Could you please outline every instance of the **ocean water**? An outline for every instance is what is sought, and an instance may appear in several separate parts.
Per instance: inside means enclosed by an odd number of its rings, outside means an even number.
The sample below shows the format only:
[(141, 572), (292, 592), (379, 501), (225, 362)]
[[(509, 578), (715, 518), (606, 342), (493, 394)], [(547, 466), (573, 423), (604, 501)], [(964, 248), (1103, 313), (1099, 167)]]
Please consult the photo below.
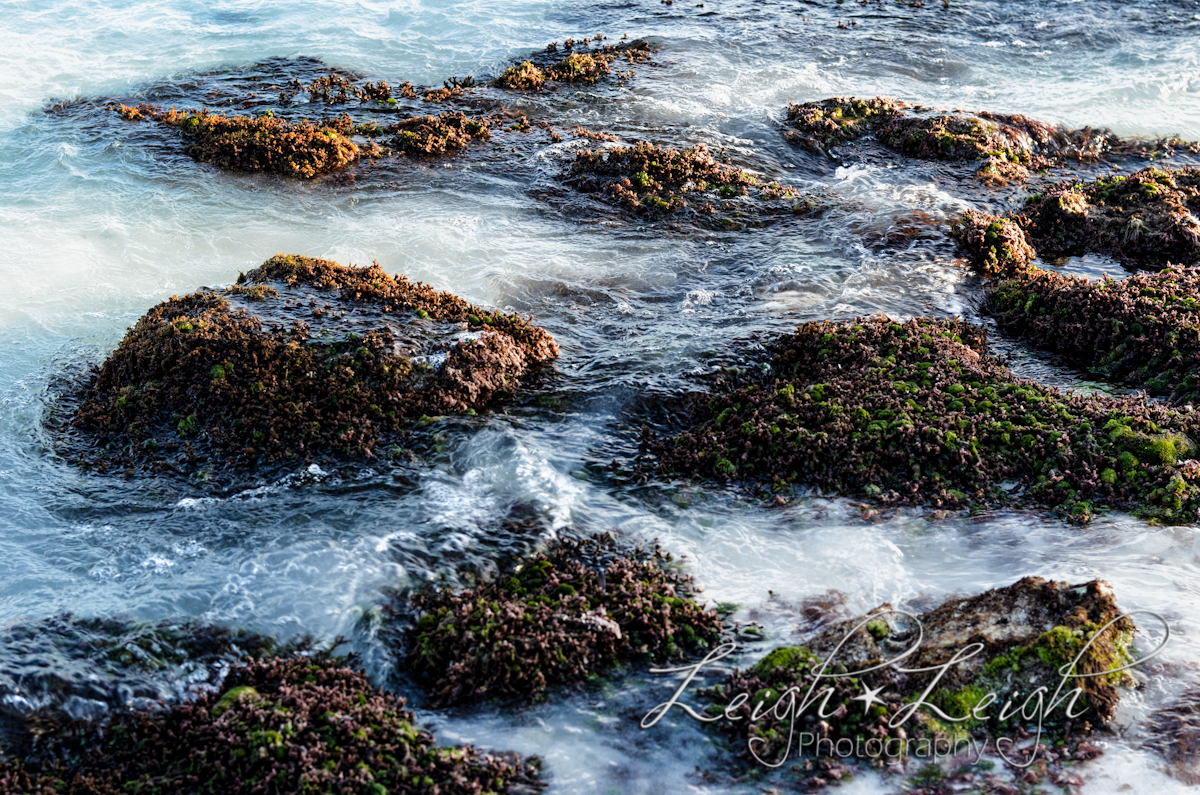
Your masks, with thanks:
[[(741, 604), (737, 618), (762, 622), (772, 645), (802, 637), (801, 606), (821, 599), (853, 614), (886, 602), (921, 605), (1010, 583), (1024, 576), (1112, 582), (1123, 608), (1155, 610), (1170, 620), (1173, 640), (1123, 706), (1121, 725), (1101, 739), (1108, 753), (1080, 769), (1085, 792), (1184, 791), (1183, 778), (1149, 747), (1148, 718), (1200, 681), (1200, 548), (1193, 528), (1160, 528), (1114, 513), (1083, 530), (1022, 511), (939, 519), (907, 510), (870, 522), (853, 502), (812, 494), (779, 508), (726, 489), (678, 482), (629, 484), (605, 469), (636, 454), (641, 406), (692, 387), (714, 359), (755, 364), (754, 338), (809, 320), (868, 314), (976, 316), (978, 287), (956, 265), (942, 222), (975, 203), (1005, 201), (966, 191), (937, 168), (903, 159), (838, 163), (792, 150), (779, 133), (785, 105), (835, 95), (886, 95), (937, 107), (1019, 113), (1072, 126), (1109, 127), (1122, 136), (1200, 138), (1200, 2), (792, 2), (623, 0), (586, 5), (544, 2), (187, 3), (149, 0), (123, 3), (9, 2), (0, 7), (0, 445), (0, 625), (60, 615), (202, 622), (287, 638), (348, 639), (382, 683), (398, 679), (378, 625), (384, 592), (440, 577), (452, 580), (530, 542), (503, 523), (516, 510), (544, 516), (546, 533), (612, 530), (683, 554), (708, 600)], [(43, 425), (61, 380), (83, 377), (153, 303), (204, 285), (222, 285), (279, 251), (382, 266), (488, 306), (531, 313), (563, 346), (556, 378), (506, 413), (442, 423), (436, 447), (406, 472), (297, 470), (221, 498), (163, 484), (81, 474), (56, 455)], [(531, 114), (656, 141), (721, 147), (763, 173), (830, 197), (830, 212), (760, 231), (682, 233), (611, 216), (576, 217), (545, 197), (560, 163), (578, 144), (522, 151), (519, 168), (472, 156), (418, 165), (357, 187), (217, 171), (150, 145), (97, 114), (47, 112), (76, 98), (133, 97), (206, 70), (302, 56), (390, 81), (437, 85), (451, 76), (490, 75), (548, 42), (597, 33), (648, 38), (659, 50), (630, 82), (510, 101)], [(683, 721), (642, 731), (633, 715), (660, 701), (664, 679), (639, 674), (604, 693), (558, 697), (529, 708), (420, 713), (447, 739), (543, 755), (553, 792), (743, 792), (747, 785), (696, 771), (729, 769), (729, 758)], [(1009, 344), (1020, 371), (1066, 386), (1099, 387), (1025, 349)], [(891, 792), (897, 783), (864, 773), (839, 792)]]

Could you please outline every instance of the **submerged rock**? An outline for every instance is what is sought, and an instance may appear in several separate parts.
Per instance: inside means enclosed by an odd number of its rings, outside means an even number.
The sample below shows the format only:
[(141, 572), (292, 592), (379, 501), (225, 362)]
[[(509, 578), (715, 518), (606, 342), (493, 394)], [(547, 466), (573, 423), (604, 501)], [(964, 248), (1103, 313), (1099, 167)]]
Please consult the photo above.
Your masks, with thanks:
[(337, 661), (323, 658), (277, 657), (238, 665), (229, 671), (224, 692), (204, 693), (195, 700), (165, 710), (116, 715), (102, 732), (87, 724), (39, 737), (37, 744), (0, 762), (0, 793), (74, 793), (183, 792), (228, 793), (275, 792), (438, 793), (525, 792), (540, 789), (538, 760), (523, 761), (514, 754), (483, 753), (470, 746), (437, 747), (432, 734), (419, 728), (404, 700), (375, 688), (363, 675)]
[(80, 462), (105, 470), (113, 467), (178, 468), (202, 472), (225, 462), (244, 467), (261, 462), (311, 461), (316, 456), (338, 455), (372, 459), (381, 443), (420, 417), (478, 411), (514, 394), (524, 377), (558, 357), (558, 346), (549, 334), (523, 317), (478, 308), (455, 296), (387, 273), (380, 267), (345, 267), (331, 261), (278, 254), (224, 292), (201, 292), (161, 303), (141, 318), (83, 388), (71, 423), (91, 441)]
[(683, 150), (640, 142), (634, 145), (581, 150), (563, 177), (564, 181), (582, 191), (601, 194), (625, 210), (643, 217), (685, 216), (703, 225), (721, 228), (743, 227), (749, 223), (760, 224), (772, 218), (808, 211), (813, 207), (809, 200), (801, 199), (795, 189), (765, 181), (756, 175), (714, 158), (703, 144)]
[(526, 560), (497, 580), (458, 592), (430, 591), (410, 596), (417, 618), (406, 634), (408, 663), (418, 679), (428, 685), (430, 705), (439, 706), (484, 698), (512, 699), (542, 696), (548, 688), (578, 683), (623, 663), (672, 661), (712, 645), (721, 636), (721, 617), (692, 601), (692, 582), (660, 548), (622, 550), (611, 536), (597, 536), (581, 541), (564, 540)]
[[(866, 615), (830, 626), (800, 646), (776, 648), (750, 669), (732, 671), (720, 686), (704, 691), (715, 703), (708, 712), (735, 716), (714, 724), (737, 739), (744, 754), (751, 740), (759, 760), (773, 761), (796, 751), (797, 738), (789, 732), (790, 715), (778, 707), (791, 687), (801, 695), (831, 687), (830, 700), (821, 707), (823, 721), (807, 720), (800, 724), (830, 740), (849, 739), (861, 759), (882, 765), (913, 754), (914, 747), (932, 738), (1030, 737), (1045, 732), (1044, 745), (1087, 733), (1088, 726), (1109, 722), (1120, 697), (1118, 687), (1128, 675), (1116, 670), (1132, 662), (1130, 646), (1135, 626), (1118, 608), (1112, 588), (1102, 580), (1075, 585), (1028, 576), (1013, 585), (945, 603), (914, 618), (883, 604)], [(877, 697), (864, 705), (863, 693), (868, 689)], [(1013, 748), (1003, 749), (1014, 762), (1020, 758)], [(1056, 694), (1067, 697), (1053, 705)]]
[(276, 649), (271, 639), (244, 632), (190, 623), (140, 622), (62, 615), (46, 619), (15, 624), (0, 629), (0, 712), (9, 718), (34, 719), (42, 725), (103, 717), (111, 710), (149, 708), (167, 701), (179, 701), (220, 684), (224, 668), (249, 656), (261, 656)]
[(780, 489), (801, 483), (890, 503), (961, 507), (1011, 504), (1044, 506), (1082, 524), (1101, 506), (1127, 510), (1154, 521), (1177, 524), (1196, 521), (1200, 489), (1200, 463), (1192, 459), (1200, 433), (1200, 414), (1147, 403), (1145, 399), (1068, 394), (1015, 376), (996, 359), (988, 356), (984, 329), (961, 321), (916, 319), (900, 324), (881, 317), (842, 323), (809, 323), (773, 343), (770, 372), (738, 388), (722, 389), (694, 398), (691, 430), (650, 444), (662, 471), (723, 480), (765, 481)]

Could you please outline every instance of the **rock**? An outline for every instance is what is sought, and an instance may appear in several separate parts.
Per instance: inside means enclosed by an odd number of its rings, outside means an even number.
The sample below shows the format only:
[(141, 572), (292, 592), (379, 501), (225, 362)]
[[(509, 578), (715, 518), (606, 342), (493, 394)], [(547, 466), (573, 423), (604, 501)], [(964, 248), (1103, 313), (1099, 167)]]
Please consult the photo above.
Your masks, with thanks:
[(326, 456), (372, 459), (381, 444), (400, 439), (412, 422), (426, 416), (479, 411), (514, 394), (525, 377), (555, 359), (559, 350), (552, 337), (527, 319), (477, 307), (453, 295), (385, 273), (378, 265), (360, 269), (306, 257), (277, 255), (224, 292), (208, 291), (169, 300), (148, 311), (82, 389), (72, 421), (90, 444), (80, 452), (85, 463), (105, 471), (115, 466), (197, 472), (229, 464), (242, 468), (264, 462), (311, 461)]
[(482, 699), (543, 698), (550, 688), (575, 685), (620, 663), (671, 662), (715, 644), (721, 633), (721, 617), (693, 601), (691, 579), (671, 565), (672, 558), (658, 548), (623, 550), (611, 536), (596, 536), (579, 542), (564, 540), (524, 561), (496, 580), (461, 591), (433, 590), (411, 594), (410, 605), (396, 604), (396, 614), (412, 613), (414, 620), (405, 632), (407, 662), (419, 681), (427, 686), (430, 705), (441, 706)]
[(938, 508), (1016, 504), (1048, 507), (1074, 522), (1087, 523), (1100, 507), (1128, 510), (1159, 523), (1195, 522), (1200, 484), (1200, 462), (1189, 459), (1200, 425), (1199, 415), (1148, 403), (1143, 399), (1067, 394), (1018, 377), (989, 355), (983, 329), (964, 322), (915, 319), (902, 324), (880, 317), (841, 323), (810, 323), (769, 344), (774, 355), (767, 374), (692, 399), (692, 427), (675, 437), (652, 441), (648, 448), (659, 456), (659, 471), (720, 480), (766, 481), (779, 490), (801, 483), (890, 504), (926, 504)]
[(514, 754), (483, 753), (470, 746), (436, 747), (433, 734), (420, 728), (402, 699), (377, 689), (361, 674), (338, 661), (323, 657), (293, 656), (246, 662), (229, 670), (227, 696), (208, 693), (191, 702), (156, 711), (116, 714), (103, 732), (83, 723), (37, 738), (37, 749), (23, 748), (0, 764), (0, 794), (42, 792), (117, 795), (135, 786), (141, 791), (199, 791), (238, 794), (263, 791), (282, 792), (323, 791), (443, 793), (527, 792), (541, 788), (538, 759), (524, 761)]

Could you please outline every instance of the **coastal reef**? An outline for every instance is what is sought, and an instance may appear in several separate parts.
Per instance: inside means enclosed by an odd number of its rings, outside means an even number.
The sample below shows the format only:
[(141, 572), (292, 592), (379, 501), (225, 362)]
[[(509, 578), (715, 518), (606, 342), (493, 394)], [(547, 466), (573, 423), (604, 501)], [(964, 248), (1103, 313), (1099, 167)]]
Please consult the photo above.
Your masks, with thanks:
[(181, 111), (165, 110), (142, 102), (137, 108), (120, 105), (119, 114), (130, 121), (151, 120), (178, 129), (185, 142), (185, 153), (194, 159), (224, 168), (248, 171), (266, 171), (309, 179), (343, 167), (359, 159), (363, 152), (348, 136), (352, 123), (348, 115), (314, 124), (307, 121), (289, 122), (271, 115), (252, 116), (226, 115), (205, 110)]
[[(952, 232), (975, 269), (988, 280), (984, 309), (1005, 330), (1039, 347), (1059, 353), (1072, 363), (1104, 378), (1166, 396), (1174, 404), (1196, 403), (1200, 384), (1200, 312), (1196, 308), (1200, 258), (1200, 169), (1148, 168), (1128, 176), (1107, 176), (1088, 183), (1065, 184), (1029, 199), (1023, 210), (1005, 218), (970, 210), (955, 223)], [(1130, 266), (1154, 269), (1117, 280), (1107, 277), (1099, 281), (1035, 266), (1035, 258), (1102, 253)]]
[(693, 398), (690, 428), (676, 436), (648, 441), (662, 473), (771, 484), (778, 491), (800, 483), (886, 503), (978, 508), (1009, 504), (1047, 507), (1076, 522), (1087, 523), (1099, 507), (1126, 509), (1155, 522), (1176, 524), (1196, 521), (1200, 463), (1192, 459), (1200, 433), (1200, 415), (1188, 407), (1176, 410), (1135, 397), (1115, 398), (1062, 392), (1013, 375), (998, 359), (988, 356), (984, 329), (959, 320), (913, 319), (903, 324), (876, 317), (851, 322), (810, 322), (770, 344), (773, 356), (765, 373)]
[(566, 183), (584, 192), (600, 194), (626, 211), (641, 217), (685, 216), (705, 226), (731, 228), (762, 224), (774, 217), (809, 211), (813, 206), (810, 200), (802, 199), (794, 189), (771, 182), (714, 157), (703, 144), (683, 150), (640, 142), (633, 145), (579, 150), (569, 169), (561, 176)]
[[(1130, 646), (1136, 626), (1117, 606), (1113, 589), (1102, 580), (1072, 585), (1029, 576), (1012, 585), (967, 598), (954, 599), (914, 617), (885, 604), (863, 616), (832, 625), (800, 646), (775, 648), (751, 668), (731, 672), (721, 684), (701, 692), (713, 700), (707, 712), (735, 717), (714, 723), (747, 755), (751, 742), (760, 760), (772, 762), (796, 751), (784, 694), (796, 687), (798, 703), (807, 692), (833, 691), (818, 720), (815, 705), (808, 707), (803, 729), (835, 741), (842, 738), (909, 750), (930, 738), (1037, 736), (1037, 710), (1042, 710), (1043, 754), (1051, 738), (1068, 742), (1055, 748), (1056, 759), (1088, 758), (1090, 744), (1077, 742), (1094, 726), (1111, 720), (1127, 675), (1116, 670), (1132, 662)], [(861, 694), (869, 687), (878, 694), (874, 702), (864, 704)], [(881, 753), (862, 760), (882, 765), (891, 761)], [(1038, 688), (1044, 688), (1042, 702), (1029, 701)], [(1056, 693), (1067, 698), (1050, 709)]]
[(1124, 141), (1111, 132), (1088, 127), (1072, 130), (1026, 117), (985, 112), (971, 114), (960, 111), (944, 112), (884, 97), (870, 99), (836, 97), (790, 105), (785, 114), (785, 139), (812, 152), (828, 152), (831, 148), (872, 135), (879, 144), (907, 156), (925, 160), (960, 161), (983, 161), (977, 175), (989, 186), (1002, 187), (1011, 181), (1026, 182), (1032, 171), (1071, 164), (1094, 163), (1112, 157), (1121, 158), (1172, 155), (1177, 146), (1200, 152), (1200, 146), (1171, 139), (1152, 142)]
[(714, 645), (721, 635), (721, 617), (692, 600), (692, 581), (660, 547), (625, 549), (610, 535), (599, 535), (579, 541), (563, 540), (526, 559), (495, 580), (458, 592), (432, 589), (411, 594), (408, 608), (416, 617), (406, 634), (408, 665), (427, 689), (430, 705), (439, 706), (484, 699), (542, 698), (549, 688), (581, 683), (618, 666), (636, 663), (675, 661)]
[(421, 417), (481, 411), (516, 392), (523, 378), (558, 357), (558, 346), (550, 335), (526, 318), (474, 306), (454, 295), (386, 273), (380, 266), (352, 267), (302, 256), (277, 255), (224, 291), (207, 291), (170, 299), (149, 310), (83, 386), (70, 424), (91, 442), (78, 453), (80, 463), (103, 470), (140, 466), (153, 471), (188, 470), (203, 481), (222, 462), (245, 468), (262, 462), (311, 461), (319, 455), (373, 459), (381, 442)]
[(466, 794), (537, 791), (541, 786), (537, 759), (525, 761), (513, 754), (487, 754), (469, 746), (437, 746), (433, 735), (417, 726), (414, 714), (404, 708), (404, 700), (379, 690), (353, 668), (333, 659), (297, 656), (253, 660), (231, 668), (221, 690), (204, 693), (193, 700), (170, 708), (115, 715), (102, 731), (86, 723), (41, 736), (0, 763), (0, 793), (49, 795), (188, 792), (203, 793), (275, 793), (318, 792)]
[(1126, 176), (1112, 174), (1089, 182), (1065, 183), (1029, 198), (1024, 208), (1013, 217), (1027, 233), (1033, 246), (1043, 259), (1094, 253), (1103, 254), (1132, 267), (1161, 268), (1168, 264), (1200, 264), (1200, 168), (1149, 167)]
[[(557, 42), (551, 43), (544, 52), (507, 68), (490, 84), (495, 87), (507, 90), (526, 91), (539, 91), (557, 84), (594, 84), (613, 73), (613, 63), (620, 61), (631, 66), (649, 61), (653, 51), (648, 42), (638, 39), (613, 45), (600, 44), (606, 37), (598, 34), (593, 37), (585, 37), (579, 40), (567, 39), (560, 48)], [(616, 73), (623, 80), (634, 74), (630, 71)], [(568, 53), (560, 58), (562, 52)]]

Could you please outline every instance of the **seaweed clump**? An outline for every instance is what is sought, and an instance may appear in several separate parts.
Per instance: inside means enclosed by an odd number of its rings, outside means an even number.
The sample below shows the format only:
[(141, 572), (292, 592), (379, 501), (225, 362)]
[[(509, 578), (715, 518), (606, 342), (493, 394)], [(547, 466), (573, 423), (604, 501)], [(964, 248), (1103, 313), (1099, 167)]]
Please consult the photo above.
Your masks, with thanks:
[[(295, 255), (277, 255), (238, 280), (242, 289), (272, 282), (279, 288), (253, 296), (202, 292), (162, 302), (142, 317), (84, 387), (72, 424), (95, 442), (90, 451), (79, 452), (81, 463), (102, 469), (143, 465), (162, 472), (178, 465), (212, 474), (205, 464), (227, 462), (243, 467), (266, 461), (312, 460), (314, 454), (371, 458), (380, 441), (420, 417), (479, 411), (515, 392), (524, 376), (556, 358), (559, 349), (551, 336), (525, 318), (476, 307), (458, 297), (386, 272), (376, 264), (362, 269)], [(276, 321), (268, 329), (260, 317)]]
[(808, 211), (810, 203), (799, 199), (796, 190), (771, 182), (765, 182), (755, 175), (715, 158), (703, 144), (682, 150), (640, 142), (631, 146), (581, 150), (564, 177), (565, 181), (584, 191), (602, 193), (627, 210), (645, 217), (660, 217), (686, 211), (713, 225), (726, 228), (743, 225), (767, 215)]
[(211, 692), (171, 709), (116, 716), (102, 734), (86, 725), (40, 738), (23, 756), (0, 762), (0, 793), (92, 794), (191, 792), (201, 793), (386, 792), (460, 794), (539, 790), (538, 760), (524, 761), (514, 754), (488, 754), (469, 746), (436, 747), (434, 735), (418, 727), (404, 700), (375, 688), (362, 674), (333, 659), (276, 657), (235, 666), (229, 672), (223, 693)]
[(1108, 279), (1092, 282), (1083, 277), (1041, 270), (1023, 272), (990, 286), (985, 307), (1002, 328), (1043, 348), (1061, 353), (1078, 365), (1104, 377), (1166, 396), (1172, 404), (1200, 403), (1200, 306), (1196, 305), (1200, 289), (1200, 268), (1169, 267), (1158, 273), (1138, 273), (1121, 280)]
[(708, 647), (721, 636), (720, 616), (693, 601), (691, 579), (676, 568), (671, 557), (658, 547), (621, 551), (612, 536), (596, 536), (580, 541), (565, 540), (517, 565), (509, 576), (461, 592), (425, 591), (410, 597), (418, 618), (407, 632), (409, 666), (428, 685), (430, 704), (440, 706), (486, 697), (504, 699), (542, 696), (548, 688), (581, 682), (617, 665), (638, 662), (667, 662)]
[[(553, 60), (558, 52), (557, 42), (548, 46), (545, 52), (534, 58), (508, 67), (492, 82), (493, 86), (507, 90), (540, 91), (549, 83), (582, 84), (594, 84), (611, 74), (613, 64), (620, 60), (632, 65), (648, 61), (652, 54), (652, 48), (648, 42), (639, 39), (616, 45), (602, 45), (595, 49), (583, 49), (571, 52), (560, 60)], [(563, 48), (571, 51), (577, 45), (586, 48), (591, 41), (600, 42), (605, 37), (598, 35), (577, 41), (568, 39)]]
[(1023, 228), (1013, 219), (993, 215), (976, 210), (969, 210), (951, 226), (951, 234), (959, 243), (978, 272), (987, 279), (1005, 278), (1029, 270), (1038, 256)]
[(789, 105), (786, 115), (786, 122), (793, 128), (783, 133), (786, 140), (813, 151), (827, 150), (833, 146), (858, 138), (871, 132), (884, 120), (900, 116), (903, 109), (911, 107), (908, 103), (885, 97), (867, 99), (834, 97), (829, 99)]
[(1171, 263), (1188, 264), (1200, 262), (1200, 168), (1170, 168), (1148, 167), (1127, 176), (1103, 176), (1091, 182), (1063, 184), (1029, 199), (1016, 219), (1028, 233), (1035, 247), (1043, 258), (1099, 253), (1112, 257), (1129, 266), (1155, 268)]
[[(1124, 675), (1117, 670), (1131, 662), (1130, 645), (1136, 627), (1118, 607), (1111, 586), (1101, 580), (1075, 585), (1029, 576), (1012, 585), (967, 598), (953, 599), (912, 619), (885, 604), (863, 616), (830, 626), (801, 646), (775, 648), (750, 669), (732, 671), (722, 684), (702, 692), (714, 700), (708, 710), (733, 716), (716, 724), (739, 741), (744, 754), (752, 741), (759, 759), (771, 761), (786, 755), (795, 738), (789, 736), (789, 714), (776, 714), (774, 708), (792, 687), (801, 694), (830, 688), (833, 694), (822, 708), (823, 721), (813, 729), (825, 738), (858, 740), (853, 747), (878, 754), (868, 760), (880, 766), (894, 762), (895, 748), (909, 752), (930, 738), (1012, 734), (1030, 724), (1031, 734), (1039, 729), (1020, 708), (1029, 694), (1044, 686), (1048, 705), (1055, 691), (1068, 695), (1076, 686), (1081, 691), (1068, 719), (1065, 704), (1046, 711), (1041, 728), (1055, 738), (1112, 720)], [(915, 652), (898, 663), (908, 674), (886, 665), (857, 677), (854, 672), (881, 665), (920, 643)], [(869, 685), (879, 695), (863, 709), (861, 692)], [(978, 643), (982, 653), (954, 662), (955, 656), (966, 651)]]
[[(364, 152), (348, 137), (352, 123), (348, 115), (314, 124), (306, 121), (290, 122), (271, 115), (253, 116), (228, 116), (203, 110), (186, 112), (173, 109), (166, 111), (143, 102), (136, 109), (121, 104), (118, 112), (127, 120), (153, 120), (179, 130), (187, 143), (184, 151), (195, 160), (230, 169), (273, 172), (310, 179), (345, 166), (359, 159)], [(376, 155), (371, 149), (365, 154)]]
[(473, 117), (457, 111), (443, 113), (437, 116), (413, 117), (382, 128), (373, 124), (356, 126), (355, 131), (367, 136), (392, 135), (388, 142), (394, 151), (423, 156), (439, 156), (465, 149), (474, 141), (485, 141), (491, 138), (491, 125), (501, 117), (484, 115)]
[(798, 482), (890, 503), (961, 507), (1016, 503), (1049, 507), (1075, 522), (1086, 523), (1102, 505), (1127, 510), (1161, 523), (1187, 523), (1197, 520), (1200, 462), (1191, 460), (1200, 428), (1200, 414), (1147, 403), (1143, 397), (1114, 398), (1066, 393), (1017, 377), (987, 352), (984, 330), (962, 321), (918, 319), (899, 324), (882, 317), (842, 323), (809, 323), (776, 341), (769, 373), (747, 385), (694, 398), (693, 427), (673, 438), (651, 443), (663, 472), (688, 473), (725, 481), (736, 479), (771, 482), (778, 491)]

